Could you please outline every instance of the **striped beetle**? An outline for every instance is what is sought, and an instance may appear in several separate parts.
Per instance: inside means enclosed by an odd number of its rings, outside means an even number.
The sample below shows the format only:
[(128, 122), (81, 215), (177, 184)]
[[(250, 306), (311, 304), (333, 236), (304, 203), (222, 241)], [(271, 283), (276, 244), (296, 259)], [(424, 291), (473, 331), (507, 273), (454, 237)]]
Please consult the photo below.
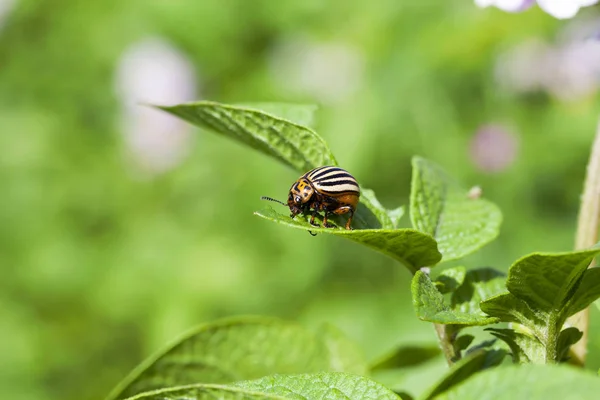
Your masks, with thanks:
[(340, 214), (351, 213), (345, 226), (348, 230), (352, 229), (351, 224), (360, 196), (360, 188), (354, 177), (342, 168), (331, 166), (323, 166), (311, 170), (302, 175), (290, 188), (287, 204), (268, 197), (263, 197), (263, 199), (277, 202), (290, 208), (292, 218), (305, 211), (313, 210), (310, 222), (312, 226), (319, 226), (314, 221), (315, 217), (319, 211), (324, 211), (323, 228), (333, 227), (327, 222), (328, 214)]

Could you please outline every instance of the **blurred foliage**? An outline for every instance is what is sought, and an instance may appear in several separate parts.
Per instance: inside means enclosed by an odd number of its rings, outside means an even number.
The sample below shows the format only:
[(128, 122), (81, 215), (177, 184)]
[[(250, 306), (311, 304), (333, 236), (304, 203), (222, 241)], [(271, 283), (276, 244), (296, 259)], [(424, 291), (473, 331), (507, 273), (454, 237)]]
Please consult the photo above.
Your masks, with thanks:
[[(517, 15), (475, 8), (470, 0), (389, 1), (361, 2), (205, 0), (153, 1), (18, 0), (0, 28), (0, 296), (1, 337), (0, 392), (1, 398), (55, 400), (100, 398), (142, 359), (191, 326), (220, 317), (248, 313), (297, 319), (312, 328), (327, 320), (361, 343), (372, 361), (402, 343), (436, 342), (431, 325), (418, 321), (411, 309), (408, 272), (395, 261), (338, 238), (286, 229), (253, 216), (263, 194), (283, 198), (297, 174), (222, 137), (196, 134), (187, 159), (175, 169), (149, 179), (131, 170), (119, 122), (123, 111), (115, 93), (115, 69), (122, 54), (133, 44), (148, 37), (161, 37), (186, 54), (197, 73), (199, 97), (227, 102), (285, 101), (321, 103), (317, 131), (326, 139), (341, 165), (376, 193), (386, 209), (408, 203), (411, 156), (418, 154), (436, 161), (467, 185), (481, 185), (486, 197), (499, 205), (505, 218), (499, 240), (462, 261), (460, 265), (506, 268), (517, 258), (532, 251), (560, 251), (572, 248), (579, 195), (597, 117), (598, 99), (590, 98), (564, 104), (542, 93), (515, 96), (500, 89), (494, 77), (494, 61), (501, 52), (531, 37), (555, 38), (564, 24), (537, 10)], [(273, 61), (276, 50), (296, 40), (347, 46), (360, 61), (351, 90), (338, 97), (321, 96), (277, 77)], [(479, 170), (469, 156), (469, 146), (477, 127), (491, 122), (506, 124), (516, 131), (521, 144), (517, 159), (509, 168), (494, 174)], [(387, 377), (412, 393), (445, 367), (440, 358), (407, 375)], [(589, 367), (600, 368), (600, 314), (593, 308)], [(328, 67), (343, 70), (342, 62)]]

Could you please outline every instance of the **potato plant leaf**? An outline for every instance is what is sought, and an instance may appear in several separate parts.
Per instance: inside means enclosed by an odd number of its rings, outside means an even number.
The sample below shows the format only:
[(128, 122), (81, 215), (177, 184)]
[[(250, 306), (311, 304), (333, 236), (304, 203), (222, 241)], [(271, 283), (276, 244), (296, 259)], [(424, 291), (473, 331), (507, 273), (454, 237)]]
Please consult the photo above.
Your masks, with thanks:
[(502, 340), (507, 344), (511, 351), (514, 363), (543, 363), (545, 358), (545, 353), (542, 343), (536, 338), (523, 332), (518, 332), (512, 329), (504, 329), (490, 328), (485, 330), (487, 330), (494, 336)]
[(474, 375), (484, 370), (500, 364), (506, 355), (506, 352), (502, 350), (479, 350), (472, 353), (468, 356), (455, 363), (442, 379), (421, 397), (425, 400), (437, 399), (439, 395), (460, 384)]
[(231, 386), (210, 384), (194, 384), (192, 385), (170, 387), (142, 393), (128, 398), (128, 400), (212, 400), (216, 399), (223, 400), (285, 400), (290, 398), (266, 393), (262, 393)]
[(413, 278), (411, 286), (413, 301), (413, 305), (418, 318), (425, 321), (448, 325), (471, 326), (486, 325), (497, 322), (497, 318), (487, 316), (480, 312), (465, 311), (461, 311), (459, 307), (453, 308), (446, 303), (443, 296), (433, 283), (427, 274), (419, 270)]
[(351, 374), (330, 372), (324, 373), (293, 375), (274, 375), (251, 381), (239, 382), (234, 385), (246, 390), (275, 395), (287, 399), (328, 399), (351, 400), (399, 400), (399, 396), (382, 385), (368, 378)]
[(497, 237), (502, 219), (501, 213), (496, 205), (482, 198), (473, 198), (436, 164), (420, 157), (414, 157), (412, 163), (413, 167), (412, 184), (410, 200), (410, 216), (414, 228), (433, 236), (438, 243), (439, 249), (443, 256), (443, 261), (458, 259), (474, 252)]
[(540, 365), (531, 364), (527, 365), (511, 366), (490, 369), (474, 376), (463, 383), (453, 387), (436, 398), (442, 400), (481, 400), (504, 399), (551, 400), (578, 399), (596, 399), (600, 390), (600, 379), (592, 373), (582, 369), (578, 369), (564, 365)]
[(186, 385), (196, 383), (228, 383), (241, 380), (257, 378), (278, 373), (286, 374), (305, 373), (343, 369), (348, 366), (352, 372), (359, 368), (340, 361), (340, 354), (330, 355), (331, 341), (328, 345), (315, 335), (296, 324), (274, 318), (258, 317), (238, 317), (219, 321), (199, 327), (182, 337), (169, 347), (146, 360), (115, 388), (108, 398), (112, 400), (127, 398), (139, 393), (161, 388)]
[(336, 327), (330, 324), (324, 324), (317, 333), (317, 337), (322, 341), (328, 350), (329, 356), (329, 371), (334, 372), (345, 372), (360, 375), (367, 375), (368, 369), (368, 364), (365, 356), (362, 350), (357, 343), (352, 340)]
[(439, 346), (435, 345), (428, 346), (424, 345), (408, 345), (404, 346), (401, 346), (389, 353), (384, 355), (372, 364), (371, 371), (375, 371), (395, 369), (411, 367), (425, 363), (439, 356), (441, 353)]
[(340, 227), (330, 228), (314, 227), (308, 223), (309, 216), (298, 215), (295, 219), (291, 219), (288, 215), (280, 214), (270, 207), (261, 211), (255, 212), (255, 214), (266, 219), (289, 226), (318, 234), (322, 233), (340, 236), (364, 245), (389, 256), (404, 264), (409, 270), (413, 272), (426, 265), (433, 265), (440, 261), (441, 256), (437, 249), (437, 244), (431, 236), (412, 229), (363, 229), (347, 230)]
[(433, 281), (439, 291), (444, 294), (452, 292), (462, 285), (466, 276), (466, 271), (465, 267), (461, 266), (456, 266), (458, 267), (448, 268), (440, 272), (437, 276)]

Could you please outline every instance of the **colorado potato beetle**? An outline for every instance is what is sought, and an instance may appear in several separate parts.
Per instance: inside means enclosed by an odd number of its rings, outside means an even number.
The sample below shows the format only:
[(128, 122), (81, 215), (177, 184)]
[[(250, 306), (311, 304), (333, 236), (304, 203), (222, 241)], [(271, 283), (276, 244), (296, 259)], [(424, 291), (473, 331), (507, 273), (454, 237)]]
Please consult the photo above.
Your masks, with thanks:
[(360, 196), (360, 188), (355, 178), (344, 169), (333, 166), (323, 166), (311, 170), (302, 175), (292, 186), (289, 191), (287, 204), (265, 196), (263, 199), (277, 202), (289, 206), (291, 219), (303, 212), (313, 210), (310, 222), (312, 226), (318, 226), (314, 220), (319, 211), (324, 211), (323, 227), (327, 228), (332, 226), (327, 222), (329, 214), (339, 215), (349, 213), (350, 215), (345, 226), (348, 230), (352, 229), (351, 224)]

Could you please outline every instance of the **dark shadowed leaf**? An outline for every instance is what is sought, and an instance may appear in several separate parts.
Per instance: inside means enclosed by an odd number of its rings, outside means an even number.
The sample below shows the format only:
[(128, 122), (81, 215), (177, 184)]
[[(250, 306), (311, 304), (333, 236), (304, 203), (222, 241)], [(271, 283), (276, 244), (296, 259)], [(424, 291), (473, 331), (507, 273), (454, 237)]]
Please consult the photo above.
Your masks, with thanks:
[(595, 267), (587, 270), (584, 273), (580, 283), (573, 297), (569, 302), (568, 306), (567, 315), (569, 316), (573, 315), (589, 306), (593, 302), (600, 297), (600, 267)]
[(441, 353), (439, 346), (435, 345), (428, 346), (409, 345), (399, 347), (390, 353), (385, 355), (371, 365), (371, 371), (376, 371), (411, 367), (425, 363), (439, 356)]
[(545, 352), (542, 343), (536, 338), (525, 333), (516, 331), (512, 329), (503, 329), (489, 328), (488, 330), (491, 334), (505, 342), (509, 347), (512, 353), (514, 363), (528, 363), (532, 362), (537, 363), (543, 363), (545, 359)]
[(557, 359), (560, 361), (565, 361), (567, 360), (570, 347), (576, 343), (582, 338), (583, 334), (581, 331), (574, 327), (569, 327), (560, 332), (557, 345)]
[(465, 267), (461, 266), (456, 266), (458, 267), (448, 268), (440, 272), (433, 282), (441, 293), (444, 294), (452, 292), (462, 285), (464, 281), (466, 275), (466, 271)]

